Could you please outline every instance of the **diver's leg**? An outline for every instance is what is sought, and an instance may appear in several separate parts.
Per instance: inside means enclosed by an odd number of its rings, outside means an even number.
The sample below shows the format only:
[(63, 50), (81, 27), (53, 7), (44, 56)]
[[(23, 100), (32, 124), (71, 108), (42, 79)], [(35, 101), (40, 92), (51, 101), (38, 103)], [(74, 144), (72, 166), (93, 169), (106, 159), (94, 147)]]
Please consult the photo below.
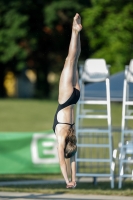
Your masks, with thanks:
[(77, 64), (81, 49), (80, 44), (80, 32), (82, 28), (81, 22), (81, 18), (80, 18), (79, 14), (76, 14), (73, 20), (72, 31), (71, 37), (68, 54), (67, 58), (66, 58), (63, 70), (61, 74), (59, 85), (59, 103), (64, 103), (71, 95), (73, 91), (73, 87), (76, 85), (77, 81), (77, 77), (76, 73), (77, 69)]

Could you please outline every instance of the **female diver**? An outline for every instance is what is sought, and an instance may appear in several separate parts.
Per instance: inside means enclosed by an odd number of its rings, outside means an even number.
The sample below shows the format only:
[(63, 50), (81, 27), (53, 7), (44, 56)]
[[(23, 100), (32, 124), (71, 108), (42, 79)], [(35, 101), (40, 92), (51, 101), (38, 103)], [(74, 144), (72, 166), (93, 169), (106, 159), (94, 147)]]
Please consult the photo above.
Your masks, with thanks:
[[(80, 15), (77, 12), (74, 18), (73, 17), (72, 32), (71, 37), (68, 54), (61, 74), (59, 85), (59, 95), (58, 100), (59, 104), (54, 118), (53, 129), (56, 135), (58, 144), (58, 148), (57, 146), (58, 152), (59, 160), (61, 171), (65, 180), (66, 184), (66, 188), (75, 188), (76, 186), (76, 167), (75, 154), (77, 149), (76, 142), (76, 137), (74, 129), (74, 104), (76, 104), (79, 99), (80, 95), (80, 89), (78, 81), (78, 76), (77, 65), (79, 56), (81, 51), (80, 40), (80, 32), (82, 28)], [(67, 163), (65, 159), (66, 158), (70, 158), (71, 172), (71, 181), (69, 181), (68, 174)]]

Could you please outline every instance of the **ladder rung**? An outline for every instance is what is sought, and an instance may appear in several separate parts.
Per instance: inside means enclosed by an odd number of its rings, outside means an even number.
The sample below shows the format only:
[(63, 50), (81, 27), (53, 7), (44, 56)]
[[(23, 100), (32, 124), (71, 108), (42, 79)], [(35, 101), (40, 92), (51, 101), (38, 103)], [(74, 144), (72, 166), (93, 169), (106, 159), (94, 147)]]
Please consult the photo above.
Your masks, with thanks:
[(106, 147), (110, 147), (110, 145), (108, 144), (77, 144), (78, 147), (94, 147), (101, 148)]
[(85, 128), (87, 129), (77, 129), (76, 132), (79, 133), (107, 133), (111, 131), (108, 129), (100, 129), (102, 130), (98, 129), (89, 129)]
[(124, 160), (122, 158), (120, 162), (125, 163), (133, 163), (133, 160)]
[(107, 119), (109, 117), (106, 115), (78, 115), (78, 118), (88, 118), (91, 119), (89, 118), (96, 119)]
[(122, 130), (122, 132), (126, 134), (126, 133), (130, 133), (133, 134), (133, 129), (130, 129), (126, 130)]
[(81, 100), (77, 103), (82, 104), (96, 104), (101, 105), (99, 104), (106, 105), (107, 103), (107, 101), (99, 101), (93, 100), (95, 101), (87, 100), (85, 101)]
[(112, 177), (112, 175), (110, 174), (99, 174), (95, 173), (97, 174), (89, 173), (91, 174), (87, 173), (76, 173), (76, 176), (80, 176), (84, 177), (82, 176), (88, 177), (86, 176), (91, 177)]
[(126, 100), (125, 105), (133, 105), (133, 101), (127, 101)]
[(83, 158), (77, 158), (76, 161), (79, 162), (112, 162), (112, 160), (110, 159), (93, 159), (85, 158), (87, 159)]
[(133, 116), (126, 116), (123, 118), (128, 119), (133, 119)]
[(124, 175), (120, 175), (120, 177), (127, 177), (128, 178), (133, 177), (133, 175), (129, 174), (122, 174)]
[(133, 147), (133, 143), (129, 143), (127, 144), (123, 144), (121, 145), (120, 143), (120, 148), (132, 148)]

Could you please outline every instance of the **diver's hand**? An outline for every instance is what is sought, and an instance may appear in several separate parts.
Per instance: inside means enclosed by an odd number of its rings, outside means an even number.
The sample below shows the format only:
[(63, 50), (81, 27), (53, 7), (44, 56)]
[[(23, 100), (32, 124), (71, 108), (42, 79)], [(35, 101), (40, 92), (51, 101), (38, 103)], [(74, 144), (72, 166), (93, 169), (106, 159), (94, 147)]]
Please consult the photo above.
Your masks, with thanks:
[(76, 187), (76, 182), (74, 181), (72, 181), (68, 183), (66, 187), (67, 189), (71, 189)]

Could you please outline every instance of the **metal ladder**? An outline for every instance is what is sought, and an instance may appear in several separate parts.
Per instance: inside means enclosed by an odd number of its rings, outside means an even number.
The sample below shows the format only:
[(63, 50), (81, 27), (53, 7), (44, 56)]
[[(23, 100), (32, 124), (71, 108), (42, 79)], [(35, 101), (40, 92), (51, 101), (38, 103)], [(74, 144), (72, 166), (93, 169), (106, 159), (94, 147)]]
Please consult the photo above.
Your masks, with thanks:
[[(110, 82), (108, 76), (108, 69), (106, 63), (104, 59), (86, 59), (84, 66), (80, 66), (80, 78), (81, 96), (79, 101), (77, 105), (76, 116), (76, 126), (77, 144), (78, 150), (76, 155), (77, 167), (77, 171), (76, 175), (78, 178), (83, 177), (93, 177), (95, 183), (96, 177), (109, 177), (111, 180), (111, 188), (114, 188), (114, 165), (112, 153), (113, 149), (112, 148), (112, 143), (111, 122), (111, 118), (110, 95)], [(107, 70), (104, 77), (102, 73), (101, 81), (105, 81), (106, 89), (106, 99), (98, 100), (91, 100), (85, 96), (85, 82), (100, 82), (100, 74), (101, 70), (100, 68), (103, 64)], [(106, 120), (107, 127), (96, 127), (96, 120)], [(84, 73), (87, 67), (91, 67), (91, 72), (88, 71), (89, 75), (93, 74), (93, 76), (87, 80), (84, 77)], [(93, 119), (94, 126), (88, 126), (89, 121)], [(97, 111), (96, 109), (92, 109), (92, 106), (100, 106)], [(98, 73), (98, 80), (96, 75), (94, 76), (95, 71)], [(91, 109), (86, 108), (91, 105)], [(102, 109), (101, 108), (102, 106), (107, 108)], [(92, 72), (92, 69), (96, 70)], [(107, 171), (107, 173), (104, 172)]]
[(128, 128), (128, 124), (129, 120), (133, 120), (133, 114), (132, 116), (133, 110), (128, 106), (133, 106), (133, 100), (132, 102), (129, 98), (130, 91), (130, 87), (133, 86), (133, 58), (130, 62), (129, 66), (126, 66), (125, 73), (125, 77), (123, 87), (123, 97), (122, 114), (121, 133), (120, 151), (119, 160), (119, 181), (118, 188), (121, 188), (122, 186), (122, 182), (123, 178), (129, 178), (133, 179), (133, 130), (132, 128)]

